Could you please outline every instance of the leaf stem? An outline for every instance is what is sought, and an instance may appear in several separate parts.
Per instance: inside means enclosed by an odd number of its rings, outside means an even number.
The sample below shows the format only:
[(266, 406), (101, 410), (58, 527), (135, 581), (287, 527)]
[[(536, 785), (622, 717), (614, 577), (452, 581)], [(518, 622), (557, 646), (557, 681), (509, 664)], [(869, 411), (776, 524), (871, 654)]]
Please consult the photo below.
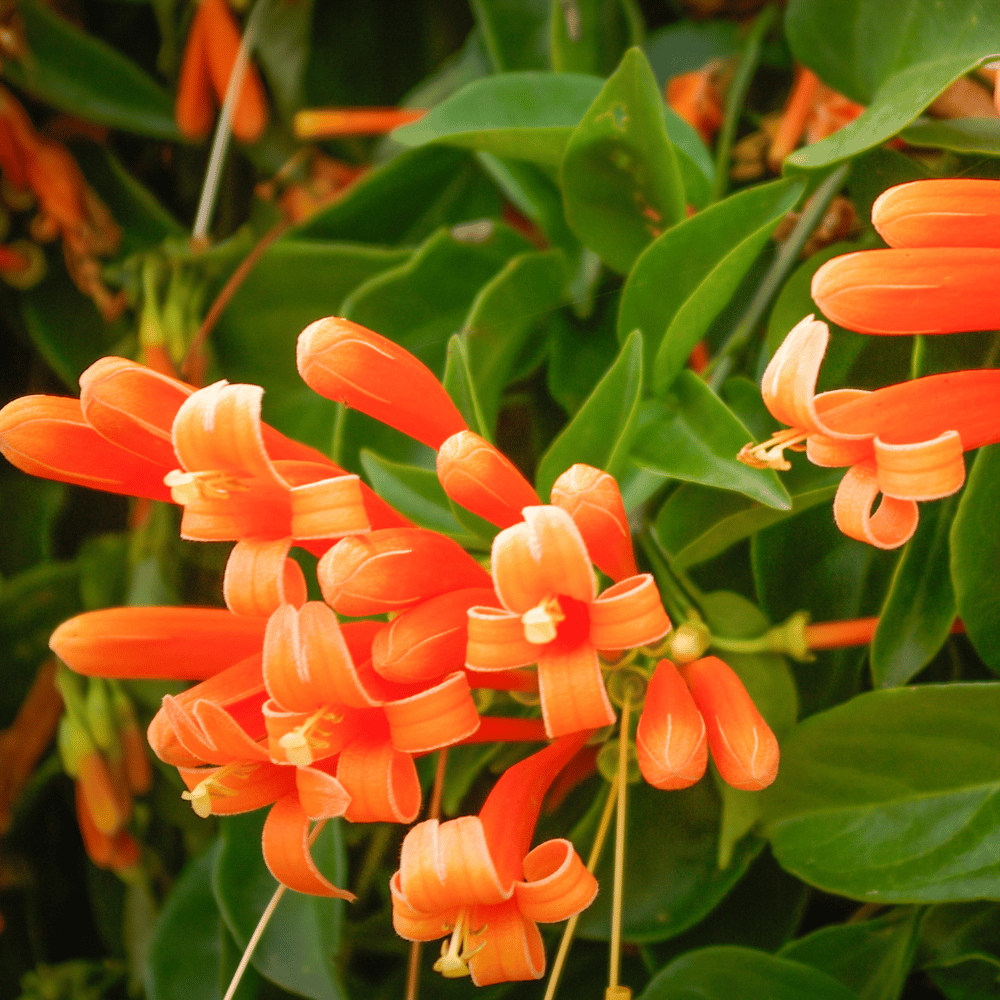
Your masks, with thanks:
[(741, 113), (751, 81), (760, 60), (763, 38), (776, 16), (777, 8), (772, 4), (764, 8), (757, 17), (748, 34), (740, 62), (727, 95), (724, 117), (717, 141), (715, 175), (710, 204), (719, 201), (724, 195), (728, 186), (729, 160)]

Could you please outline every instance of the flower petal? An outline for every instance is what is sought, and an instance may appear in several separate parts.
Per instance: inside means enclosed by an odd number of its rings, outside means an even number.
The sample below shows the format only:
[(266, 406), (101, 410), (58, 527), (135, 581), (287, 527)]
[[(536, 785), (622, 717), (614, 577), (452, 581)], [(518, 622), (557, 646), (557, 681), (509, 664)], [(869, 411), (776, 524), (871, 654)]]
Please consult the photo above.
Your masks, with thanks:
[(236, 615), (255, 617), (268, 617), (284, 603), (299, 608), (308, 597), (306, 582), (299, 564), (288, 557), (292, 538), (274, 540), (248, 538), (238, 542), (230, 554), (224, 575), (223, 591), (227, 607)]
[(557, 654), (543, 650), (538, 663), (539, 690), (543, 717), (548, 735), (552, 738), (582, 730), (595, 729), (614, 723), (616, 717), (606, 693), (596, 649), (588, 640), (572, 651), (564, 654)]
[(265, 863), (276, 880), (294, 890), (306, 894), (345, 899), (352, 901), (356, 898), (352, 893), (334, 886), (320, 872), (310, 854), (310, 820), (295, 794), (289, 794), (276, 802), (268, 814), (262, 834), (262, 847)]
[(624, 580), (607, 589), (590, 607), (590, 639), (598, 649), (627, 649), (653, 642), (670, 632), (671, 623), (663, 607), (655, 581), (651, 574), (640, 574)]
[(915, 532), (919, 517), (918, 505), (913, 501), (883, 496), (876, 513), (872, 514), (870, 509), (881, 491), (875, 461), (866, 461), (851, 467), (840, 482), (834, 500), (833, 511), (836, 524), (844, 534), (882, 549), (894, 549), (904, 544)]
[(208, 790), (211, 800), (211, 814), (216, 815), (234, 815), (254, 810), (270, 804), (294, 791), (294, 770), (265, 761), (248, 761), (215, 768), (178, 768), (178, 772), (189, 790), (193, 790), (206, 779), (210, 779)]
[(337, 777), (352, 798), (345, 815), (350, 822), (385, 822), (410, 823), (416, 818), (421, 806), (421, 788), (412, 756), (396, 750), (385, 736), (368, 734), (354, 741), (341, 752), (337, 768)]
[(359, 479), (357, 475), (344, 475), (292, 487), (290, 491), (291, 515), (291, 535), (297, 539), (312, 539), (340, 537), (368, 531), (370, 527)]
[(345, 711), (335, 706), (327, 706), (327, 711), (318, 716), (315, 712), (286, 712), (272, 700), (263, 704), (261, 712), (267, 733), (269, 758), (275, 763), (286, 764), (295, 763), (288, 758), (287, 750), (281, 745), (282, 736), (308, 724), (307, 746), (314, 761), (326, 761), (338, 754), (364, 730), (364, 713)]
[(636, 733), (636, 743), (640, 772), (651, 786), (664, 790), (675, 790), (688, 787), (701, 779), (707, 767), (708, 751), (705, 722), (676, 666), (668, 660), (661, 660), (647, 686), (645, 700)]
[(210, 700), (200, 700), (194, 703), (194, 716), (206, 737), (220, 753), (229, 755), (231, 759), (270, 759), (266, 748), (252, 738), (243, 728), (239, 726), (230, 714)]
[(894, 186), (883, 192), (874, 202), (871, 213), (873, 225), (890, 247), (1000, 247), (1000, 185), (994, 180), (962, 178), (943, 178), (915, 181)]
[(199, 496), (186, 498), (183, 503), (184, 509), (180, 532), (182, 539), (196, 541), (237, 541), (248, 537), (283, 538), (291, 535), (291, 508), (289, 491), (283, 487), (253, 481), (243, 480), (233, 489), (217, 496)]
[(950, 429), (932, 440), (908, 444), (887, 444), (876, 436), (874, 446), (879, 486), (885, 496), (905, 500), (935, 500), (951, 495), (961, 488), (965, 479), (965, 467), (963, 457), (963, 444), (958, 432)]
[(454, 926), (457, 911), (453, 908), (439, 913), (427, 914), (420, 913), (409, 904), (401, 889), (400, 871), (396, 870), (389, 883), (392, 903), (392, 916), (393, 928), (400, 937), (410, 941), (431, 941), (448, 935)]
[(524, 859), (524, 881), (515, 883), (514, 891), (520, 913), (529, 920), (549, 923), (565, 920), (587, 908), (593, 901), (598, 891), (598, 882), (584, 865), (571, 843), (564, 839), (551, 839), (533, 849)]
[(569, 513), (580, 532), (590, 558), (605, 573), (617, 582), (637, 574), (630, 528), (618, 484), (608, 473), (584, 464), (576, 464), (561, 475), (552, 487), (551, 502)]
[(403, 699), (387, 702), (383, 708), (389, 726), (391, 742), (395, 749), (407, 753), (423, 753), (459, 742), (474, 733), (481, 723), (464, 672), (455, 672), (435, 686)]
[(525, 639), (523, 623), (519, 614), (490, 607), (477, 606), (468, 610), (468, 643), (465, 662), (472, 669), (482, 671), (502, 671), (535, 663), (538, 659), (540, 647)]
[(451, 499), (473, 513), (502, 528), (521, 522), (522, 507), (541, 504), (537, 493), (511, 462), (498, 449), (470, 430), (463, 430), (449, 437), (440, 447), (437, 458), (437, 474), (443, 488)]
[(535, 923), (522, 916), (515, 900), (496, 906), (478, 906), (470, 916), (471, 931), (467, 939), (468, 949), (476, 952), (469, 961), (470, 975), (475, 986), (484, 986), (504, 982), (540, 979), (545, 970), (545, 952), (542, 940)]
[(296, 771), (296, 783), (299, 800), (309, 819), (314, 820), (343, 816), (350, 803), (350, 797), (338, 779), (323, 769), (316, 767), (298, 767)]

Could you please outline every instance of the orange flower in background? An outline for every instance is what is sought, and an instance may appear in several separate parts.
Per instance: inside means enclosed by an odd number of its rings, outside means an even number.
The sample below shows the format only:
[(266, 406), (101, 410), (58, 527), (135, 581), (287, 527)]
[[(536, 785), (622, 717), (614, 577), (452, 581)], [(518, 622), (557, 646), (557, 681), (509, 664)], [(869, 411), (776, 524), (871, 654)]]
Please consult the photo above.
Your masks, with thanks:
[(387, 107), (335, 107), (323, 109), (304, 109), (295, 113), (293, 127), (297, 138), (304, 140), (324, 140), (362, 135), (382, 135), (398, 127), (418, 120), (426, 114), (426, 109)]
[[(223, 104), (240, 43), (240, 31), (226, 0), (199, 0), (186, 42), (176, 98), (175, 115), (179, 129), (188, 139), (202, 139), (210, 132), (215, 116), (215, 106)], [(233, 114), (233, 133), (247, 144), (257, 141), (266, 129), (269, 115), (266, 95), (255, 67), (251, 64), (247, 68)]]
[(719, 60), (712, 60), (701, 69), (673, 76), (668, 82), (665, 89), (665, 100), (671, 109), (695, 128), (706, 145), (711, 145), (724, 117), (721, 89), (721, 78), (724, 64)]
[(476, 985), (541, 978), (545, 969), (545, 951), (536, 923), (562, 921), (587, 908), (596, 896), (598, 886), (567, 839), (549, 840), (530, 851), (534, 829), (544, 794), (558, 773), (588, 739), (589, 731), (564, 737), (508, 769), (494, 787), (478, 816), (466, 816), (443, 823), (432, 819), (414, 826), (403, 842), (399, 869), (391, 879), (393, 926), (403, 939), (427, 942), (451, 934), (433, 968), (450, 979), (469, 975)]
[(895, 186), (883, 192), (874, 202), (871, 215), (873, 225), (889, 246), (895, 248), (936, 247), (1000, 247), (1000, 181), (979, 179), (948, 178), (916, 181)]

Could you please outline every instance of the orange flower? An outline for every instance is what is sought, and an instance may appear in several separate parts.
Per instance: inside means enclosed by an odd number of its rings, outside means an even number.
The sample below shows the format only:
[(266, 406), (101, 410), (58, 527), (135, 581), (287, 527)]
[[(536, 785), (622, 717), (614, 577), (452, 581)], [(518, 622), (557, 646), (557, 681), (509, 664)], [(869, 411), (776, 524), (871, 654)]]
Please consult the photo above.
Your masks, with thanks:
[(892, 248), (937, 247), (1000, 247), (1000, 182), (994, 180), (947, 178), (916, 181), (895, 186), (883, 192), (872, 205), (872, 222), (879, 233)]
[(500, 532), (494, 540), (492, 554), (494, 588), (506, 610), (478, 606), (469, 610), (468, 666), (478, 670), (506, 670), (537, 662), (542, 711), (548, 735), (556, 736), (610, 724), (616, 719), (604, 688), (597, 649), (625, 649), (657, 640), (671, 628), (651, 574), (629, 576), (597, 597), (590, 557), (580, 530), (566, 511), (556, 506), (525, 507), (524, 521)]
[(82, 782), (75, 782), (75, 803), (78, 823), (86, 852), (91, 861), (99, 868), (123, 871), (134, 868), (140, 861), (140, 847), (130, 833), (122, 828), (110, 835), (99, 827), (91, 811), (91, 807)]
[[(884, 549), (901, 546), (915, 531), (919, 514), (916, 501), (938, 499), (960, 490), (965, 474), (962, 452), (1000, 440), (1000, 370), (992, 369), (954, 372), (911, 380), (871, 392), (845, 388), (815, 395), (816, 380), (829, 337), (828, 326), (809, 315), (790, 332), (767, 367), (762, 382), (763, 400), (774, 417), (791, 426), (762, 444), (744, 448), (740, 459), (758, 467), (791, 468), (782, 453), (785, 447), (805, 448), (812, 463), (827, 467), (851, 466), (838, 487), (833, 512), (841, 530), (850, 536)], [(881, 491), (885, 495), (874, 516), (870, 509)]]
[(554, 778), (591, 734), (585, 732), (568, 736), (508, 769), (493, 788), (478, 817), (466, 816), (443, 823), (435, 819), (418, 824), (404, 838), (399, 869), (390, 880), (394, 926), (399, 935), (410, 941), (430, 941), (451, 934), (434, 968), (448, 978), (470, 975), (476, 985), (541, 978), (545, 968), (545, 951), (536, 923), (563, 921), (591, 905), (599, 887), (567, 839), (552, 839), (529, 851), (542, 799)]
[(385, 107), (340, 107), (323, 109), (304, 109), (295, 113), (293, 127), (297, 138), (305, 140), (321, 140), (363, 135), (382, 135), (398, 127), (418, 120), (426, 114), (426, 109)]
[[(191, 139), (203, 139), (210, 131), (214, 118), (214, 104), (223, 104), (240, 43), (240, 32), (226, 0), (199, 0), (187, 39), (178, 86), (175, 115), (181, 133)], [(268, 123), (268, 105), (262, 84), (254, 66), (249, 64), (234, 111), (232, 132), (244, 142), (254, 142), (261, 137)]]
[(757, 791), (767, 787), (777, 775), (779, 756), (777, 741), (734, 671), (717, 657), (706, 657), (682, 666), (680, 672), (668, 659), (660, 662), (648, 686), (642, 715), (637, 729), (636, 740), (640, 769), (648, 782), (655, 787), (668, 790), (685, 788), (697, 782), (705, 772), (709, 748), (721, 777), (736, 789)]
[(724, 116), (719, 80), (722, 64), (721, 60), (713, 60), (700, 69), (675, 76), (668, 81), (665, 94), (666, 100), (671, 109), (695, 128), (706, 145), (711, 145), (717, 131), (722, 123)]

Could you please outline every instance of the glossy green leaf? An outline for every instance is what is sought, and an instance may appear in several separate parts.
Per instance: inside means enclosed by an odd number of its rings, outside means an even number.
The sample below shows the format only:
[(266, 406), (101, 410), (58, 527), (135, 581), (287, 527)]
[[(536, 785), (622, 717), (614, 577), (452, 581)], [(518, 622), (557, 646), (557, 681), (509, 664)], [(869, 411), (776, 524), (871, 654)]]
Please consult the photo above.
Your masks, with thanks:
[(574, 128), (585, 114), (602, 87), (601, 78), (581, 74), (526, 72), (507, 73), (474, 81), (430, 111), (420, 120), (395, 130), (392, 134), (394, 139), (409, 147), (435, 143), (478, 150), (550, 166), (558, 165)]
[(736, 460), (736, 455), (753, 437), (739, 420), (699, 377), (689, 370), (684, 370), (674, 383), (672, 391), (664, 400), (652, 402), (632, 445), (631, 456), (634, 461), (656, 473), (685, 481), (739, 492), (770, 507), (790, 510), (791, 498), (773, 470), (752, 469)]
[(491, 443), (493, 439), (492, 431), (484, 416), (477, 388), (470, 369), (469, 353), (465, 342), (459, 334), (454, 334), (448, 341), (444, 374), (441, 381), (465, 420), (468, 428)]
[[(282, 897), (252, 956), (253, 965), (262, 975), (286, 989), (314, 1000), (337, 1000), (343, 995), (335, 962), (343, 919), (344, 901), (287, 892)], [(212, 872), (212, 892), (227, 926), (240, 948), (245, 946), (278, 885), (266, 867), (261, 852), (261, 837), (266, 809), (223, 819), (220, 848)], [(346, 860), (341, 839), (339, 819), (329, 821), (310, 850), (319, 868), (334, 884), (343, 885), (346, 878)]]
[(375, 275), (398, 266), (410, 257), (411, 250), (391, 250), (371, 245), (281, 239), (270, 247), (241, 285), (224, 312), (212, 338), (228, 379), (264, 385), (264, 417), (284, 432), (327, 452), (333, 431), (336, 404), (319, 396), (304, 384), (296, 369), (295, 346), (299, 334), (309, 323), (330, 315), (339, 315), (344, 300), (352, 290)]
[[(650, 372), (670, 327), (673, 342), (664, 351), (659, 382), (669, 386), (670, 374), (679, 372), (693, 348), (731, 296), (783, 215), (793, 206), (802, 186), (788, 181), (777, 181), (738, 193), (676, 225), (653, 242), (636, 261), (623, 290), (619, 309), (618, 334), (621, 340), (635, 329), (641, 330), (646, 342), (645, 360)], [(683, 327), (674, 321), (683, 318)]]
[(682, 955), (655, 976), (636, 1000), (732, 1000), (736, 997), (757, 997), (776, 1000), (857, 1000), (849, 990), (830, 976), (806, 965), (753, 949), (734, 946), (714, 946)]
[(950, 120), (919, 119), (900, 133), (900, 137), (906, 144), (914, 147), (944, 149), (964, 155), (991, 156), (1000, 156), (1000, 123), (997, 119), (972, 117)]
[[(699, 922), (711, 911), (741, 877), (763, 846), (759, 838), (745, 838), (736, 848), (732, 862), (724, 871), (717, 866), (717, 831), (721, 810), (721, 801), (711, 781), (705, 779), (687, 790), (665, 793), (642, 783), (630, 787), (627, 812), (627, 842), (622, 939), (639, 943), (666, 940)], [(580, 917), (578, 932), (580, 937), (608, 940), (611, 895), (613, 852), (606, 850), (595, 874), (602, 888), (595, 902)]]
[(665, 127), (662, 98), (646, 59), (639, 48), (632, 48), (598, 94), (570, 138), (559, 170), (567, 221), (579, 238), (615, 271), (626, 274), (648, 243), (686, 216), (686, 204), (677, 159)]
[(665, 126), (676, 155), (683, 185), (686, 201), (698, 209), (704, 208), (711, 197), (711, 189), (714, 178), (714, 165), (710, 154), (703, 141), (693, 126), (673, 111), (669, 106), (664, 106)]
[(792, 471), (782, 475), (781, 481), (790, 494), (791, 509), (781, 510), (754, 501), (739, 493), (693, 483), (684, 483), (670, 495), (659, 511), (654, 528), (661, 545), (670, 556), (673, 564), (682, 569), (704, 562), (759, 531), (821, 503), (832, 501), (841, 474), (839, 470), (820, 469), (804, 461), (793, 465)]
[(598, 315), (585, 322), (580, 322), (567, 311), (562, 311), (553, 316), (549, 338), (549, 353), (546, 371), (549, 392), (569, 415), (575, 414), (613, 362), (618, 352), (618, 343), (613, 324), (614, 318), (612, 309), (604, 307)]
[(732, 20), (711, 19), (694, 21), (688, 20), (671, 24), (650, 34), (644, 47), (661, 89), (674, 76), (700, 69), (712, 60), (730, 58), (739, 54), (741, 46), (739, 24)]
[(371, 485), (383, 499), (418, 526), (442, 533), (457, 540), (465, 547), (478, 547), (478, 538), (463, 529), (452, 513), (448, 497), (441, 486), (434, 471), (389, 460), (363, 449), (360, 454), (361, 463)]
[(533, 333), (548, 320), (550, 312), (559, 306), (566, 277), (563, 253), (559, 250), (537, 251), (532, 250), (513, 256), (479, 292), (472, 304), (462, 328), (462, 337), (467, 350), (470, 372), (476, 387), (485, 425), (492, 432), (500, 407), (500, 398), (517, 359)]
[(1000, 895), (1000, 828), (995, 821), (1000, 789), (996, 761), (1000, 743), (1000, 683), (955, 683), (873, 691), (805, 720), (784, 743), (778, 779), (764, 795), (766, 827), (775, 855), (783, 866), (816, 887), (868, 902), (899, 903), (967, 900)]
[(993, 966), (995, 975), (1000, 973), (1000, 904), (990, 901), (978, 901), (967, 903), (945, 904), (928, 907), (920, 924), (920, 951), (917, 962), (923, 967), (950, 966), (973, 960), (987, 962)]
[(498, 73), (522, 70), (544, 70), (549, 68), (548, 22), (549, 0), (471, 0), (471, 6), (494, 70)]
[(627, 339), (614, 363), (570, 422), (553, 442), (539, 463), (536, 475), (536, 488), (543, 499), (547, 498), (556, 479), (573, 464), (584, 463), (605, 470), (615, 477), (623, 467), (636, 430), (642, 384), (642, 335), (637, 333)]
[(386, 244), (411, 243), (424, 240), (439, 227), (499, 214), (501, 204), (495, 189), (474, 159), (461, 151), (439, 146), (406, 151), (377, 166), (355, 183), (329, 207), (320, 211), (289, 231), (288, 238), (346, 240)]
[[(870, 225), (871, 209), (876, 198), (889, 187), (902, 183), (934, 176), (933, 172), (921, 161), (886, 145), (876, 147), (858, 156), (853, 162), (847, 185), (849, 194), (860, 221), (867, 229)], [(884, 246), (881, 238), (877, 237), (872, 226), (868, 234), (871, 241), (867, 247), (863, 242), (853, 249), (878, 248)]]
[(907, 683), (934, 657), (946, 640), (955, 615), (955, 600), (950, 574), (949, 534), (958, 501), (958, 497), (951, 497), (922, 505), (917, 531), (907, 544), (897, 565), (870, 649), (872, 679), (874, 687), (892, 687)]
[(1000, 445), (992, 445), (979, 450), (958, 506), (951, 533), (951, 573), (958, 613), (976, 650), (991, 669), (1000, 673), (1000, 593), (996, 585), (996, 572), (1000, 559), (1000, 540), (997, 533), (996, 513), (1000, 502)]
[(154, 137), (176, 140), (181, 138), (173, 117), (173, 98), (130, 60), (93, 35), (87, 33), (38, 0), (22, 0), (17, 7), (24, 27), (29, 55), (20, 61), (4, 58), (3, 75), (40, 100), (86, 120)]
[(919, 908), (898, 908), (874, 919), (825, 927), (786, 945), (779, 953), (780, 957), (791, 959), (821, 970), (847, 986), (859, 1000), (899, 1000), (912, 965), (918, 941), (917, 930), (922, 912)]
[(864, 114), (828, 138), (789, 156), (786, 169), (817, 169), (849, 158), (887, 140), (915, 119), (949, 84), (975, 67), (988, 54), (1000, 51), (1000, 20), (996, 7), (987, 0), (954, 0), (945, 7), (909, 0), (887, 17), (885, 7), (876, 0), (790, 0), (784, 26), (794, 56), (837, 91), (867, 106)]
[(642, 29), (641, 14), (626, 0), (579, 0), (573, 9), (558, 2), (550, 4), (550, 35), (552, 68), (558, 72), (575, 72), (606, 76), (614, 71), (627, 48), (642, 43)]

